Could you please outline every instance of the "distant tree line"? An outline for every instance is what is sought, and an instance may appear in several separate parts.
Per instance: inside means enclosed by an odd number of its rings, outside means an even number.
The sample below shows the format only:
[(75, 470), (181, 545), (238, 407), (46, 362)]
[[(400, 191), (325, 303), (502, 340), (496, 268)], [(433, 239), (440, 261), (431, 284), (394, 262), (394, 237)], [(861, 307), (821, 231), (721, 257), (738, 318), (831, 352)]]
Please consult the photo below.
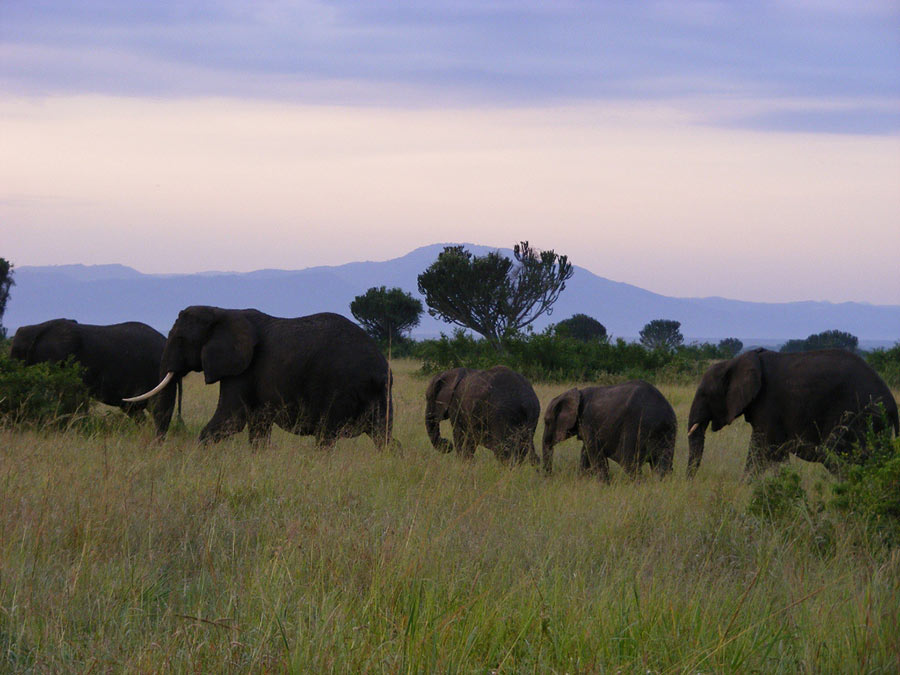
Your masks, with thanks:
[(4, 258), (0, 258), (0, 340), (7, 338), (7, 331), (3, 324), (3, 319), (10, 293), (10, 289), (14, 285), (13, 276), (14, 265)]
[[(374, 287), (352, 301), (351, 312), (358, 322), (384, 346), (390, 341), (395, 355), (420, 358), (427, 373), (459, 366), (482, 367), (503, 363), (536, 380), (599, 381), (612, 378), (694, 379), (716, 360), (733, 358), (745, 348), (741, 340), (732, 336), (718, 342), (686, 345), (677, 320), (657, 318), (647, 323), (640, 332), (639, 344), (611, 339), (605, 326), (595, 318), (579, 312), (536, 334), (531, 327), (536, 318), (549, 314), (574, 271), (566, 256), (533, 248), (527, 241), (515, 245), (512, 259), (494, 251), (478, 257), (461, 246), (447, 246), (418, 278), (418, 287), (430, 315), (457, 327), (451, 335), (417, 342), (409, 339), (408, 332), (417, 325), (424, 309), (421, 302), (399, 288)], [(858, 339), (849, 333), (833, 330), (786, 342), (781, 351), (798, 351), (835, 347), (858, 351)], [(900, 386), (900, 345), (892, 350), (876, 350), (867, 356), (893, 386)]]
[(856, 353), (858, 349), (858, 338), (850, 333), (838, 330), (829, 330), (819, 333), (813, 334), (802, 340), (798, 339), (789, 340), (781, 347), (780, 351), (786, 353), (802, 352), (830, 348), (840, 348)]

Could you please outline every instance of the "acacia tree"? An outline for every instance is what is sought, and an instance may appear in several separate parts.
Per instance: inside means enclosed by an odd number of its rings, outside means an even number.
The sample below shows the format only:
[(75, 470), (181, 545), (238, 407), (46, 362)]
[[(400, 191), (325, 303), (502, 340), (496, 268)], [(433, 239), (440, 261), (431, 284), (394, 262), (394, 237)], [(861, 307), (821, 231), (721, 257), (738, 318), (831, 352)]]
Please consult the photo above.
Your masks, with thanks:
[(726, 358), (734, 358), (743, 348), (743, 344), (741, 340), (733, 337), (729, 337), (721, 340), (718, 344), (719, 352)]
[(680, 331), (680, 322), (672, 320), (656, 319), (646, 324), (640, 332), (640, 343), (649, 349), (656, 349), (673, 350), (677, 347), (683, 344), (683, 336)]
[(784, 353), (791, 353), (830, 348), (841, 348), (853, 352), (858, 351), (858, 338), (850, 333), (838, 330), (828, 330), (823, 332), (810, 335), (805, 340), (795, 339), (789, 340), (781, 347), (780, 351)]
[(401, 342), (404, 338), (404, 334), (419, 324), (421, 314), (423, 310), (422, 302), (400, 288), (386, 289), (385, 286), (369, 288), (365, 294), (355, 297), (350, 306), (351, 313), (369, 335), (381, 342)]
[(858, 338), (848, 332), (833, 329), (808, 336), (806, 340), (806, 350), (833, 348), (841, 348), (853, 352), (858, 351)]
[(7, 331), (2, 322), (10, 292), (10, 288), (14, 285), (13, 276), (13, 271), (14, 265), (4, 258), (0, 258), (0, 339), (5, 339)]
[(607, 331), (604, 325), (589, 315), (581, 313), (576, 313), (571, 317), (557, 323), (555, 329), (557, 334), (576, 339), (585, 342), (589, 342), (607, 339)]
[(418, 278), (418, 288), (425, 298), (431, 316), (476, 332), (500, 348), (503, 339), (515, 335), (542, 315), (552, 313), (552, 306), (575, 271), (565, 255), (557, 255), (554, 251), (536, 251), (527, 241), (514, 245), (514, 260), (507, 258), (497, 251), (476, 257), (462, 246), (446, 246), (436, 260)]

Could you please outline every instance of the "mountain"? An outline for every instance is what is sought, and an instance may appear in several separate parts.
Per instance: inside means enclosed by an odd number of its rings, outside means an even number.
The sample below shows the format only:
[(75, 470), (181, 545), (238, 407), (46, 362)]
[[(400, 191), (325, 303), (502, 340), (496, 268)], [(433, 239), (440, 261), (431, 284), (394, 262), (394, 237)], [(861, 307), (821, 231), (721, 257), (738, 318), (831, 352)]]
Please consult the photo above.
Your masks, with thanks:
[[(142, 320), (166, 334), (181, 309), (195, 303), (237, 308), (253, 307), (277, 316), (297, 316), (322, 311), (334, 311), (348, 316), (351, 299), (373, 286), (398, 286), (418, 296), (417, 277), (436, 257), (446, 244), (436, 244), (419, 248), (399, 258), (382, 262), (355, 262), (337, 266), (321, 266), (298, 270), (260, 270), (248, 273), (214, 272), (180, 275), (144, 274), (123, 265), (18, 267), (4, 322), (11, 334), (20, 326), (58, 317), (73, 318), (85, 323), (107, 324), (130, 320)], [(580, 311), (599, 319), (612, 335), (633, 339), (649, 320), (660, 318), (680, 320), (686, 340), (716, 340), (734, 335), (748, 344), (775, 344), (789, 338), (800, 338), (829, 329), (845, 330), (859, 337), (862, 346), (890, 345), (900, 339), (900, 306), (818, 302), (762, 303), (731, 300), (723, 298), (675, 298), (653, 293), (635, 286), (606, 279), (578, 266), (556, 304), (552, 317), (542, 317), (535, 325), (536, 330)], [(430, 337), (453, 328), (426, 315), (413, 336)], [(477, 255), (493, 249), (466, 244)], [(500, 249), (511, 257), (511, 250)]]

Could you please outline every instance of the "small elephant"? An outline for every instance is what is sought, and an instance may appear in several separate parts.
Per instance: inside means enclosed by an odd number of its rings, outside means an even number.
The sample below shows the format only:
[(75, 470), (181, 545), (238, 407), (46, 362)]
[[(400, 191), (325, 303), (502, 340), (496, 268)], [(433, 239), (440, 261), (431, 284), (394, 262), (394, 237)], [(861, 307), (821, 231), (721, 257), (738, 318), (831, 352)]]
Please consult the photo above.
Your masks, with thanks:
[(581, 472), (596, 472), (603, 481), (610, 481), (608, 458), (613, 459), (622, 466), (631, 477), (635, 477), (645, 461), (662, 477), (672, 471), (677, 425), (675, 411), (660, 391), (646, 381), (636, 380), (617, 385), (589, 387), (582, 389), (573, 388), (552, 400), (545, 411), (542, 454), (544, 470), (548, 473), (552, 472), (554, 445), (576, 435), (582, 442), (581, 461)]
[[(425, 426), (433, 447), (441, 451), (450, 452), (455, 446), (458, 453), (469, 457), (473, 456), (479, 444), (491, 449), (499, 460), (519, 463), (527, 457), (532, 464), (538, 464), (538, 459), (534, 447), (534, 437), (540, 412), (540, 403), (531, 385), (525, 377), (504, 366), (496, 366), (486, 370), (457, 368), (440, 373), (432, 378), (426, 392)], [(440, 436), (440, 421), (449, 418), (453, 427), (454, 445)]]
[(220, 383), (218, 405), (212, 418), (200, 433), (200, 441), (219, 441), (248, 427), (250, 441), (255, 444), (268, 442), (273, 424), (298, 435), (314, 435), (319, 445), (330, 446), (340, 437), (368, 433), (379, 449), (392, 443), (392, 374), (375, 341), (358, 326), (339, 314), (322, 313), (296, 318), (276, 318), (254, 309), (225, 309), (207, 306), (191, 306), (181, 311), (165, 343), (158, 377), (164, 376), (157, 388), (137, 398), (150, 398), (173, 377), (180, 377), (191, 371), (203, 371), (206, 384)]
[(829, 459), (830, 452), (847, 453), (855, 443), (864, 444), (868, 418), (872, 418), (875, 431), (882, 431), (885, 425), (877, 412), (877, 404), (881, 404), (895, 433), (900, 433), (897, 405), (887, 385), (862, 358), (844, 349), (831, 349), (797, 353), (779, 353), (760, 348), (711, 366), (704, 375), (696, 392), (689, 414), (689, 451), (688, 476), (694, 476), (701, 462), (707, 425), (717, 432), (742, 414), (752, 429), (746, 472), (755, 473), (774, 463), (787, 460), (790, 452), (807, 461), (823, 462), (832, 472), (835, 468)]
[[(136, 421), (143, 420), (147, 402), (123, 402), (124, 398), (135, 396), (158, 382), (160, 362), (166, 341), (166, 337), (148, 325), (138, 322), (129, 322), (110, 325), (96, 325), (82, 324), (70, 319), (55, 319), (38, 324), (19, 327), (13, 339), (10, 356), (31, 365), (43, 362), (61, 362), (71, 356), (84, 367), (84, 380), (92, 397), (108, 405), (119, 407)], [(181, 378), (168, 384), (161, 397), (149, 407), (158, 436), (164, 436), (170, 424), (176, 399), (176, 388), (180, 405)]]

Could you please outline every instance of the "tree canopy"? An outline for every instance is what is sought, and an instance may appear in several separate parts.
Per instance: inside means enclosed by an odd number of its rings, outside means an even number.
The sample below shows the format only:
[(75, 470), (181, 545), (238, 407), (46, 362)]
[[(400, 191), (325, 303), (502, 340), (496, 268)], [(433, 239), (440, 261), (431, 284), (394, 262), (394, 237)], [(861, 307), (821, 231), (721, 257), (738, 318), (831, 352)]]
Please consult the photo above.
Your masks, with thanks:
[(503, 339), (515, 335), (542, 315), (552, 313), (552, 308), (574, 271), (566, 256), (557, 254), (553, 251), (536, 251), (526, 241), (514, 246), (514, 260), (505, 257), (498, 250), (476, 257), (462, 246), (447, 246), (438, 256), (437, 260), (418, 276), (418, 289), (424, 296), (431, 316), (478, 333), (499, 347)]
[(604, 325), (592, 317), (582, 313), (576, 313), (571, 317), (561, 321), (556, 324), (555, 329), (558, 335), (569, 337), (585, 342), (589, 342), (599, 340), (603, 340), (607, 338), (607, 331)]
[(831, 348), (841, 348), (853, 352), (858, 351), (858, 338), (850, 333), (838, 330), (828, 330), (823, 332), (810, 335), (805, 339), (796, 339), (788, 340), (779, 350), (784, 353), (801, 352)]
[(743, 343), (739, 338), (730, 337), (721, 340), (718, 344), (718, 349), (724, 358), (732, 358), (738, 355), (743, 348)]
[(400, 343), (404, 338), (404, 334), (419, 324), (420, 318), (423, 308), (421, 301), (397, 287), (389, 289), (383, 286), (369, 288), (365, 294), (356, 296), (349, 306), (352, 315), (368, 334), (378, 341), (383, 342), (391, 341)]
[(640, 343), (649, 349), (654, 349), (673, 350), (677, 347), (683, 344), (684, 339), (680, 331), (680, 322), (674, 320), (656, 319), (646, 324), (640, 332)]
[(6, 338), (6, 328), (2, 325), (2, 321), (10, 293), (11, 286), (14, 286), (13, 275), (14, 265), (4, 258), (0, 258), (0, 339)]

